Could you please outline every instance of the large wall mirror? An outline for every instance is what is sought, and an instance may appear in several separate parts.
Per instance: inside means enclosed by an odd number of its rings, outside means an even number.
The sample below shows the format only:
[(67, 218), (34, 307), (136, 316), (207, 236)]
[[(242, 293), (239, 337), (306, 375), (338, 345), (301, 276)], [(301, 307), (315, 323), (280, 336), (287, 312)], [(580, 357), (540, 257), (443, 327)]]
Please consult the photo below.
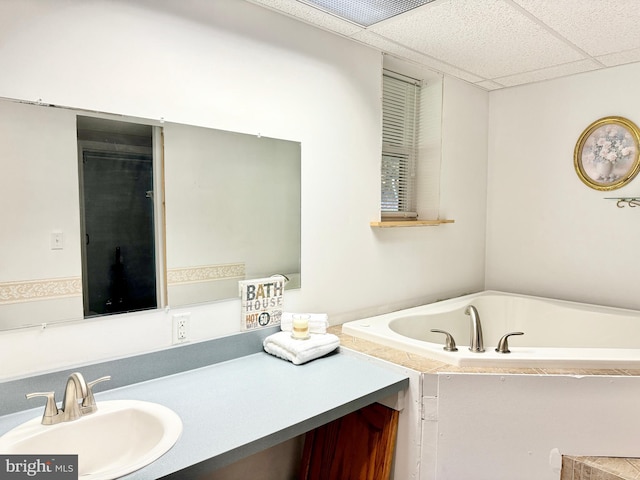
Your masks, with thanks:
[(238, 297), (238, 280), (282, 274), (288, 278), (287, 289), (300, 287), (300, 205), (301, 143), (192, 126), (86, 113), (69, 109), (0, 99), (0, 197), (3, 207), (0, 258), (0, 330), (169, 306), (177, 307)]

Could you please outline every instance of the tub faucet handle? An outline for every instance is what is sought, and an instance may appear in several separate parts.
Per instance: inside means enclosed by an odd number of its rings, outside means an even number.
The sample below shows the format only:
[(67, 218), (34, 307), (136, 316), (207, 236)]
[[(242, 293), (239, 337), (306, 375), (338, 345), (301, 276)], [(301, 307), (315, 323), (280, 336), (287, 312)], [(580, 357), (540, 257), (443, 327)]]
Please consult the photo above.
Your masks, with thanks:
[(524, 335), (524, 332), (511, 332), (506, 334), (499, 340), (499, 341), (498, 345), (495, 350), (497, 352), (502, 354), (506, 354), (510, 353), (509, 347), (508, 344), (508, 337), (515, 335)]
[(458, 348), (456, 346), (455, 341), (452, 335), (448, 332), (443, 330), (435, 329), (433, 329), (429, 330), (434, 333), (441, 333), (445, 335), (446, 335), (444, 350), (447, 351), (451, 352), (458, 351)]

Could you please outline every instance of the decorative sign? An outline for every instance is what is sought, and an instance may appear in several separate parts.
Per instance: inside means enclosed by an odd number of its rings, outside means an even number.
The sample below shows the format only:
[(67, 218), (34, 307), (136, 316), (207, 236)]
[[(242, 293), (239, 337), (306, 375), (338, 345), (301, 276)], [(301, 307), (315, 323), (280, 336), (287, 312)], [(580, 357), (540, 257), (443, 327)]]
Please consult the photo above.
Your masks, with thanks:
[(249, 330), (268, 326), (279, 325), (281, 321), (283, 309), (283, 296), (284, 292), (285, 278), (281, 276), (275, 276), (273, 277), (242, 281), (239, 282), (239, 286), (241, 301), (241, 324), (242, 330)]

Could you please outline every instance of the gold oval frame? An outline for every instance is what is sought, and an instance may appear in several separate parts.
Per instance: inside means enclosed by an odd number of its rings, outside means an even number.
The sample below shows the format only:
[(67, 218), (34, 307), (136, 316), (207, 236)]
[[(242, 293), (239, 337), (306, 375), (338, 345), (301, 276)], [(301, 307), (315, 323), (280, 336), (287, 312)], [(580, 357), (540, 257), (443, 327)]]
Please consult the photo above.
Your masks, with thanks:
[[(623, 117), (615, 116), (608, 116), (595, 121), (586, 128), (579, 138), (574, 151), (574, 166), (579, 177), (586, 185), (594, 189), (604, 191), (618, 189), (630, 182), (640, 172), (640, 130), (633, 122)], [(614, 159), (608, 160), (602, 156), (602, 152), (609, 152), (605, 155)], [(622, 143), (618, 135), (624, 131)], [(633, 152), (624, 153), (628, 148), (632, 148)], [(599, 133), (601, 136), (597, 139), (593, 136)], [(614, 151), (608, 150), (612, 145)], [(610, 162), (610, 166), (605, 164)]]

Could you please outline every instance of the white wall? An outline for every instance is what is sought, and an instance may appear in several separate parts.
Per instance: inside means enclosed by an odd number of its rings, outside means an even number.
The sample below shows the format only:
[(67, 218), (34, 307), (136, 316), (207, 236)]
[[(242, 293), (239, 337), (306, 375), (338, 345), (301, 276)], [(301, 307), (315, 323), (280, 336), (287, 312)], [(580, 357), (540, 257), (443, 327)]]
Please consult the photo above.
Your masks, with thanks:
[(602, 117), (614, 115), (623, 116), (640, 125), (640, 97), (637, 93), (640, 63), (519, 87), (492, 92), (490, 96), (487, 248), (486, 288), (636, 309), (640, 308), (637, 284), (637, 267), (640, 256), (637, 241), (640, 235), (640, 210), (631, 208), (618, 209), (614, 201), (602, 199), (608, 197), (640, 195), (640, 178), (621, 189), (607, 192), (591, 189), (581, 182), (573, 167), (573, 151), (580, 135), (589, 124)]
[[(302, 290), (287, 294), (285, 309), (329, 312), (332, 323), (484, 288), (484, 260), (488, 93), (461, 82), (446, 78), (444, 89), (441, 208), (444, 217), (456, 219), (456, 224), (432, 228), (371, 229), (369, 222), (378, 218), (379, 202), (381, 55), (377, 51), (239, 0), (200, 1), (196, 0), (68, 1), (15, 0), (0, 2), (0, 96), (82, 108), (224, 129), (302, 142)], [(171, 342), (171, 312), (159, 311), (36, 329), (0, 333), (0, 379), (170, 346)], [(239, 331), (239, 300), (192, 307), (191, 336), (194, 341)]]

